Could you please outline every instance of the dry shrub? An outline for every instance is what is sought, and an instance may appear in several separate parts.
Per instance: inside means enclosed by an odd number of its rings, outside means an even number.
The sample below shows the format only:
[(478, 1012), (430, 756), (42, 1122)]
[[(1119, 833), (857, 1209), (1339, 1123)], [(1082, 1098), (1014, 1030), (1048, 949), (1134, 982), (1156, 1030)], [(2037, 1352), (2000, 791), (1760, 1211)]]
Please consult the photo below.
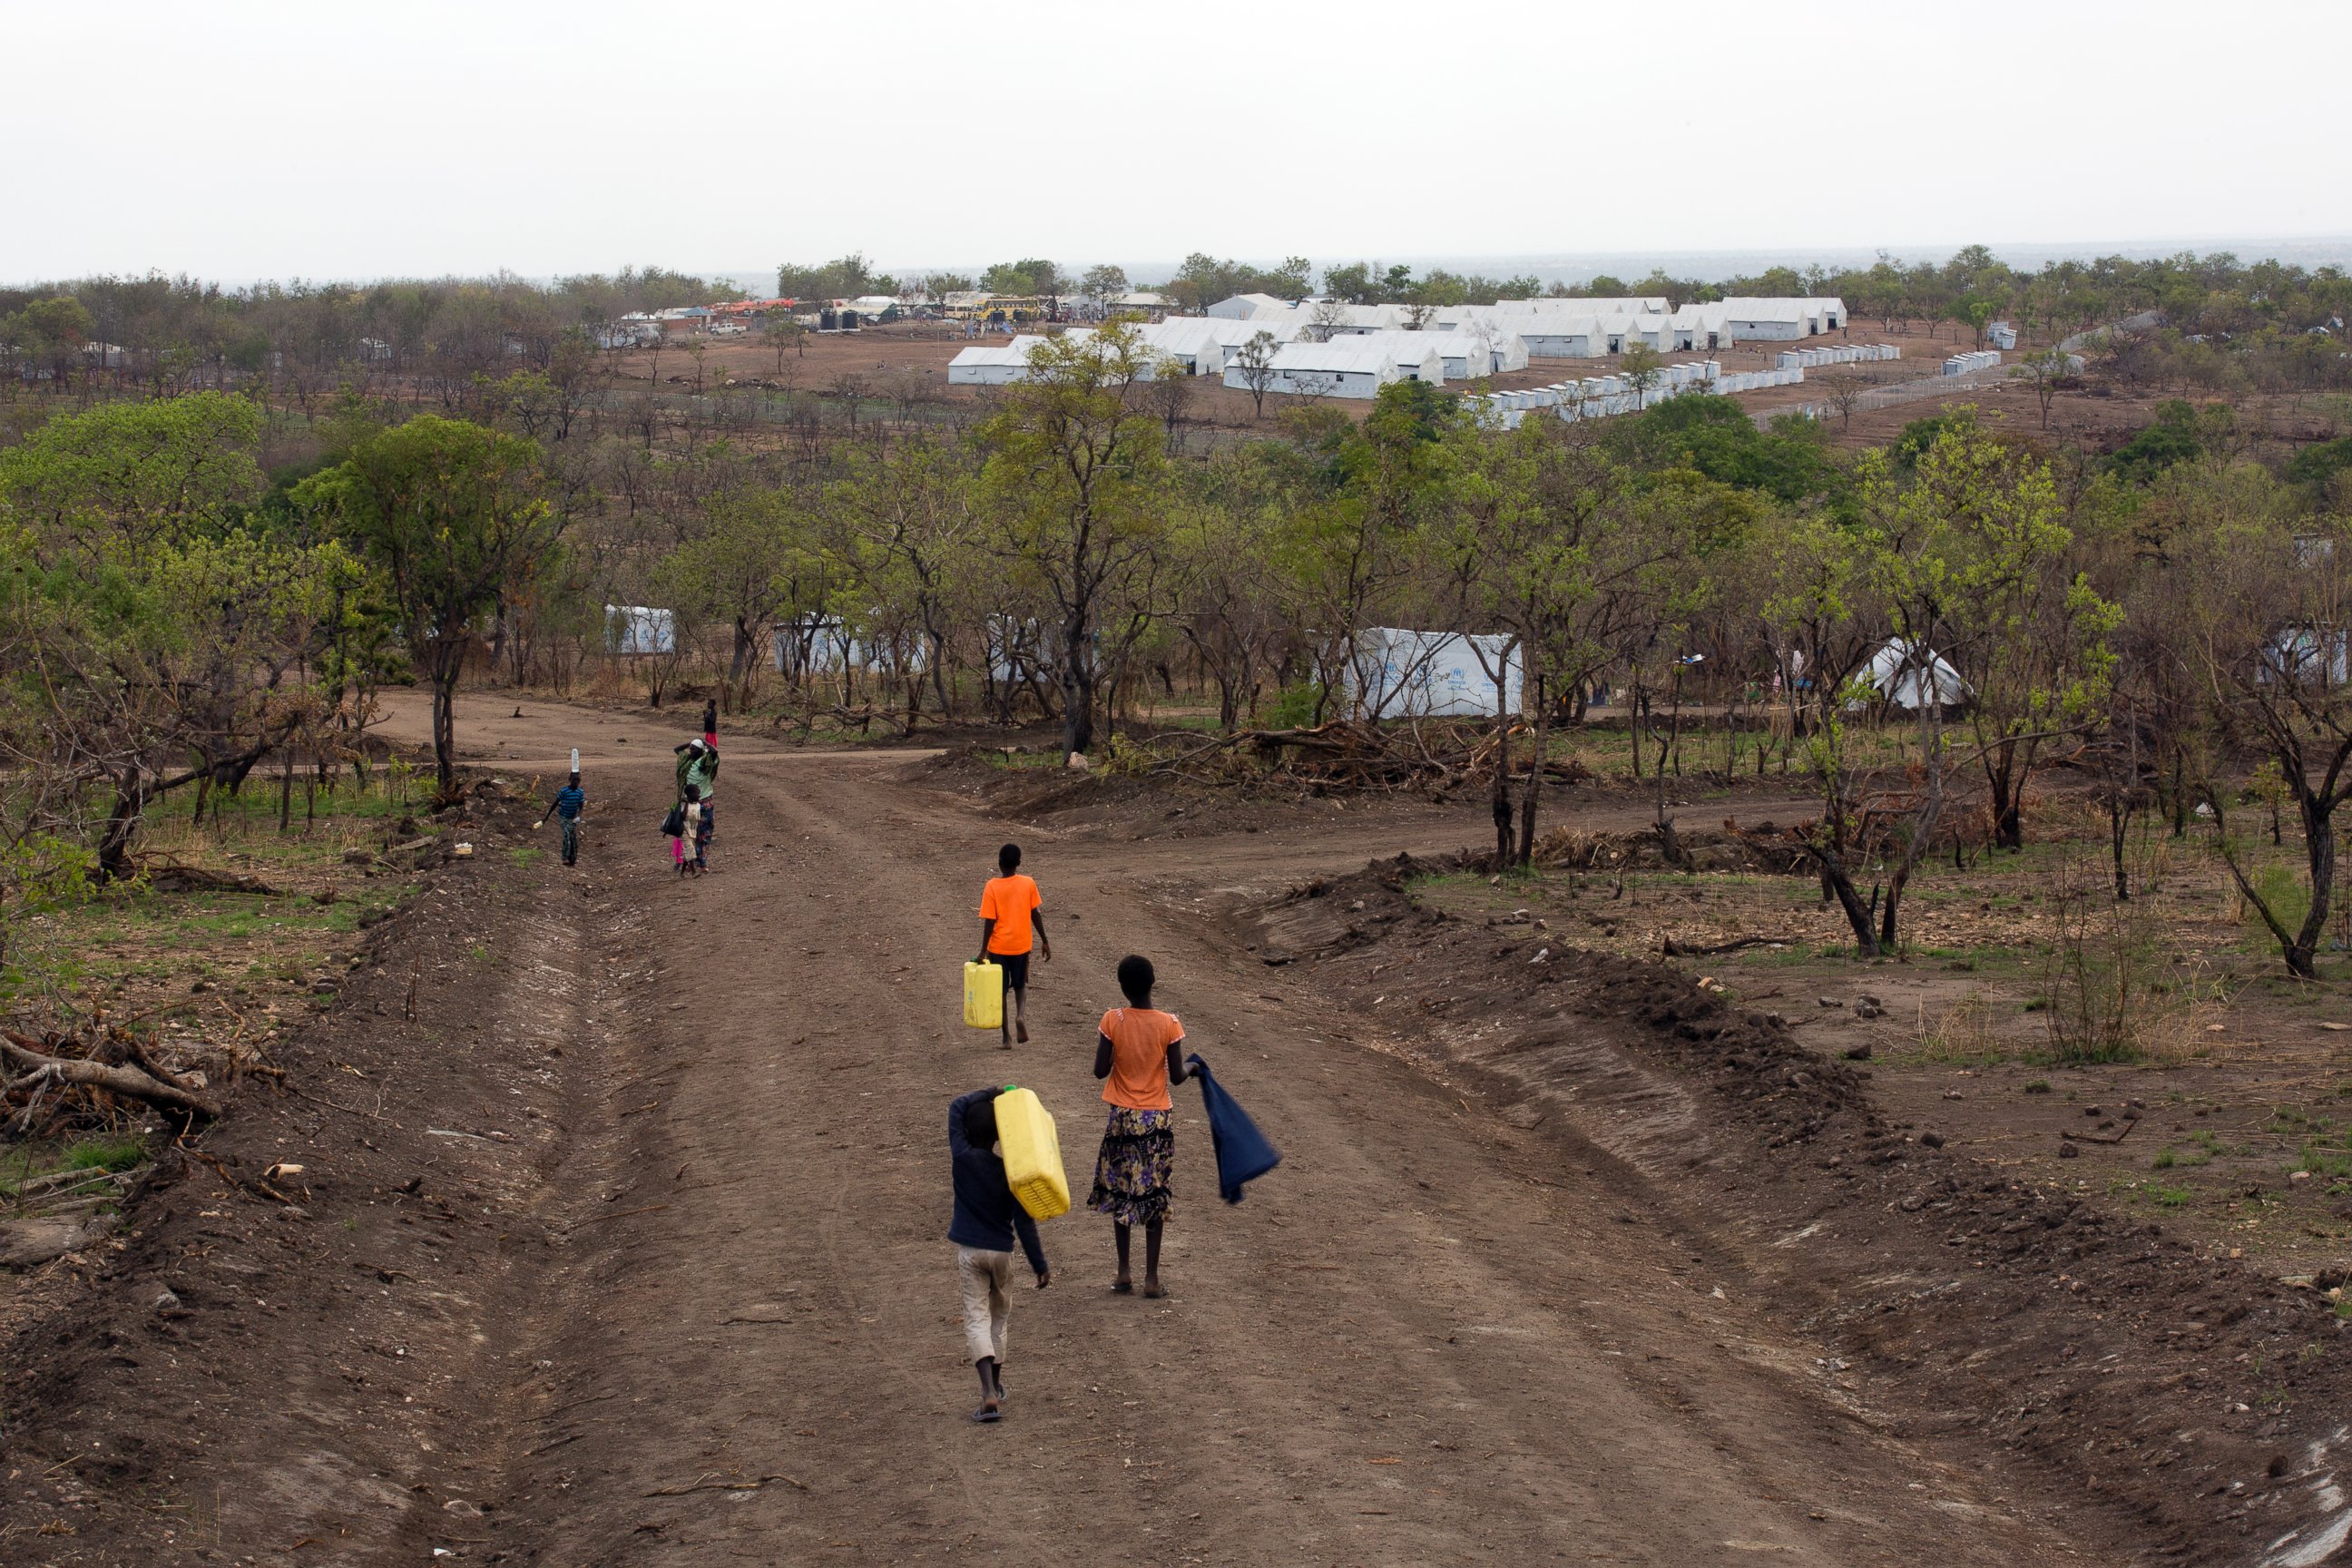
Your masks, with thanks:
[(2019, 1041), (2002, 1035), (1995, 1023), (2000, 1015), (2000, 999), (1985, 989), (1973, 990), (1950, 1007), (1930, 1027), (1923, 1011), (1916, 1028), (1922, 1059), (1931, 1063), (1988, 1065), (2020, 1056)]
[[(2197, 1015), (2213, 993), (2200, 966), (2184, 965), (2165, 946), (2161, 913), (2145, 894), (2126, 901), (2116, 899), (2110, 870), (2094, 857), (2062, 861), (2047, 904), (2053, 921), (2052, 944), (2043, 968), (2041, 994), (2051, 1054), (2058, 1062), (2115, 1062), (2185, 1055), (2195, 1032)], [(2158, 887), (2168, 868), (2168, 853), (2160, 843), (2141, 852), (2129, 878), (2134, 888)]]

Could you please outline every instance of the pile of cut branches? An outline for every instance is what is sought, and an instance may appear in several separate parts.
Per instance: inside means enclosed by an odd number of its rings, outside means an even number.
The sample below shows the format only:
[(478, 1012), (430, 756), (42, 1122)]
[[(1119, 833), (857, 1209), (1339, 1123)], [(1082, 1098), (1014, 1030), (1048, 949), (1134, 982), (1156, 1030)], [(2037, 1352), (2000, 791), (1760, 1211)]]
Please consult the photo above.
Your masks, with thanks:
[(214, 1073), (241, 1067), (232, 1053), (215, 1046), (162, 1047), (124, 1026), (103, 1026), (86, 1037), (50, 1032), (38, 1037), (0, 1027), (0, 1115), (6, 1118), (5, 1132), (17, 1137), (51, 1137), (121, 1126), (155, 1108), (184, 1122), (215, 1119), (221, 1108), (211, 1088)]
[[(1150, 743), (1138, 771), (1207, 784), (1292, 787), (1313, 793), (1410, 793), (1436, 797), (1455, 790), (1491, 784), (1501, 746), (1492, 723), (1417, 721), (1384, 725), (1337, 721), (1309, 729), (1244, 731), (1187, 744), (1167, 736)], [(1591, 776), (1580, 761), (1554, 759), (1543, 763), (1546, 783), (1575, 784)], [(1525, 777), (1532, 759), (1515, 753), (1510, 769), (1514, 777)], [(1514, 725), (1514, 739), (1525, 731)]]

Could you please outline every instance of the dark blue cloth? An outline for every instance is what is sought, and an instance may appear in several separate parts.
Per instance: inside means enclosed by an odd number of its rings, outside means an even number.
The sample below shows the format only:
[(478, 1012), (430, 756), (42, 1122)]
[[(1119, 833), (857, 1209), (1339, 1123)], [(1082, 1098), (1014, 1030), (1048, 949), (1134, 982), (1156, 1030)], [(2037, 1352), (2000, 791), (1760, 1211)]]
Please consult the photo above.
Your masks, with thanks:
[(557, 792), (552, 804), (556, 814), (561, 819), (571, 820), (578, 818), (584, 805), (585, 796), (583, 788), (568, 784)]
[(1034, 1272), (1044, 1273), (1047, 1268), (1034, 1220), (1022, 1208), (1007, 1184), (1003, 1159), (988, 1147), (974, 1148), (964, 1136), (964, 1118), (968, 1106), (995, 1098), (1002, 1090), (989, 1087), (954, 1100), (949, 1110), (948, 1128), (952, 1166), (954, 1212), (948, 1239), (961, 1246), (990, 1251), (1011, 1251), (1016, 1236)]
[(1186, 1065), (1201, 1086), (1217, 1163), (1220, 1194), (1227, 1204), (1239, 1204), (1245, 1184), (1270, 1172), (1280, 1163), (1281, 1154), (1234, 1098), (1213, 1079), (1205, 1061), (1196, 1053), (1186, 1058)]

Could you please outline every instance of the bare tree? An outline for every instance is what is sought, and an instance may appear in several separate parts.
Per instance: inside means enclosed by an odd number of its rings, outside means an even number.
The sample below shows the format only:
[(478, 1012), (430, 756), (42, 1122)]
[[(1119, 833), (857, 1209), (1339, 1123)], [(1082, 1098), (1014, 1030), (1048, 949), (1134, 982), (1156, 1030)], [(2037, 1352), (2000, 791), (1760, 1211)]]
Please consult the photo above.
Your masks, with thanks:
[(1349, 306), (1345, 300), (1330, 299), (1318, 303), (1310, 313), (1306, 334), (1312, 342), (1328, 342), (1334, 333), (1349, 325)]
[(1169, 357), (1156, 364), (1146, 393), (1146, 402), (1160, 416), (1171, 449), (1181, 449), (1181, 427), (1186, 425), (1194, 393), (1194, 376), (1180, 362)]
[(1255, 418), (1262, 419), (1264, 397), (1277, 383), (1278, 374), (1275, 368), (1275, 360), (1279, 345), (1270, 331), (1259, 331), (1241, 345), (1234, 357), (1234, 367), (1244, 386), (1253, 397)]
[(2027, 356), (2011, 369), (2010, 378), (2028, 383), (2039, 405), (2041, 427), (2047, 430), (2055, 396), (2063, 383), (2073, 378), (2077, 373), (2075, 357), (2055, 347)]
[(1840, 416), (1842, 429), (1850, 428), (1852, 415), (1860, 405), (1869, 384), (1853, 370), (1842, 368), (1830, 371), (1818, 377), (1815, 384), (1821, 388), (1825, 403)]

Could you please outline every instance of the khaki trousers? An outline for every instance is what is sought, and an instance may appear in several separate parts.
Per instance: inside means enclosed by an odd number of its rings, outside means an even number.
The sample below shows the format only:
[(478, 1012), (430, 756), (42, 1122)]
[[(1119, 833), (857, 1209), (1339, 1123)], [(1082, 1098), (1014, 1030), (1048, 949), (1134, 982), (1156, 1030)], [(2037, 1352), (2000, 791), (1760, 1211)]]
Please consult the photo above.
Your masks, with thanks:
[(1013, 1258), (1013, 1252), (977, 1249), (958, 1246), (957, 1263), (969, 1356), (974, 1362), (993, 1357), (1001, 1365), (1004, 1361)]

